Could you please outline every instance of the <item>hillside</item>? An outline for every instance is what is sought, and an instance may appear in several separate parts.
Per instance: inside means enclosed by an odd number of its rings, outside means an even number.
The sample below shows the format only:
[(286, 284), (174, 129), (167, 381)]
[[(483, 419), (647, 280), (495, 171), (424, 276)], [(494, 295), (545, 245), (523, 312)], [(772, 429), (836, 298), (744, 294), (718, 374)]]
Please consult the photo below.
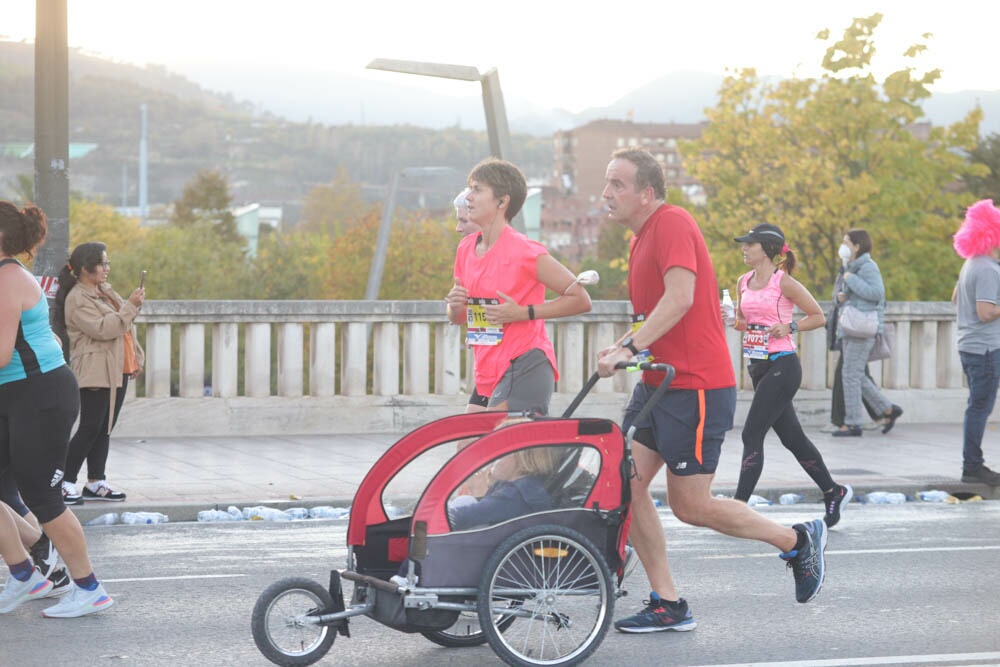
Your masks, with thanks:
[[(447, 207), (471, 166), (489, 152), (485, 132), (449, 128), (438, 130), (403, 125), (371, 126), (343, 126), (291, 122), (254, 109), (253, 104), (208, 91), (159, 67), (145, 68), (110, 62), (75, 51), (70, 54), (70, 142), (97, 143), (97, 149), (71, 163), (71, 188), (116, 204), (121, 203), (125, 170), (129, 205), (136, 203), (141, 103), (148, 106), (149, 202), (168, 202), (178, 197), (185, 183), (201, 168), (221, 168), (229, 178), (236, 201), (298, 202), (316, 184), (329, 183), (340, 165), (374, 198), (381, 197), (393, 170), (409, 166), (447, 166), (456, 169), (454, 177), (429, 194), (428, 206)], [(33, 160), (7, 155), (2, 146), (33, 141), (33, 46), (20, 43), (0, 42), (0, 84), (5, 92), (0, 101), (0, 194), (9, 189), (16, 174), (33, 172)], [(513, 159), (531, 176), (545, 175), (551, 167), (549, 139), (516, 134), (512, 138)], [(405, 205), (418, 194), (403, 192), (399, 202)]]

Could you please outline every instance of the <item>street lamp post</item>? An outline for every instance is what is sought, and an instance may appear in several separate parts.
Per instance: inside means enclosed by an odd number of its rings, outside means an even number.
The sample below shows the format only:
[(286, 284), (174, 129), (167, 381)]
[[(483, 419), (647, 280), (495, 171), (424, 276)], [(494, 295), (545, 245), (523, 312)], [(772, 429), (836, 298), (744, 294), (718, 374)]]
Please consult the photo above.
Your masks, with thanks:
[[(498, 158), (510, 160), (510, 133), (497, 69), (493, 68), (482, 74), (476, 67), (461, 65), (387, 59), (378, 58), (367, 64), (367, 69), (373, 69), (466, 81), (477, 81), (481, 83), (484, 109), (491, 154)], [(511, 222), (517, 231), (525, 232), (523, 215), (519, 212)]]

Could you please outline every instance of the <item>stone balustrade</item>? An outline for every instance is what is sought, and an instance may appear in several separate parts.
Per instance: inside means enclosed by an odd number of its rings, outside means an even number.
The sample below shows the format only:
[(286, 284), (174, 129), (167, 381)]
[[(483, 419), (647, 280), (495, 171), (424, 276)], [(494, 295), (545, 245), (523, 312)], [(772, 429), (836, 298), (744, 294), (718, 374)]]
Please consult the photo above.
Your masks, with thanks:
[[(148, 301), (139, 317), (140, 338), (146, 352), (146, 367), (116, 430), (117, 436), (262, 433), (385, 432), (405, 431), (430, 419), (463, 410), (470, 386), (471, 357), (464, 347), (463, 328), (447, 323), (443, 301)], [(936, 302), (896, 302), (888, 304), (886, 320), (895, 323), (896, 339), (892, 359), (870, 365), (891, 398), (906, 409), (906, 420), (961, 423), (966, 393), (957, 351), (954, 305)], [(546, 323), (557, 352), (560, 375), (551, 411), (560, 412), (595, 370), (596, 353), (626, 331), (630, 321), (630, 305), (622, 301), (595, 301), (591, 313)], [(839, 352), (828, 352), (824, 329), (799, 334), (804, 379), (796, 404), (804, 423), (816, 426), (829, 422), (829, 388)], [(597, 383), (585, 414), (617, 418), (638, 373), (621, 373), (612, 380)], [(742, 368), (739, 332), (727, 331), (731, 357), (740, 379), (739, 422), (748, 405), (751, 385)]]

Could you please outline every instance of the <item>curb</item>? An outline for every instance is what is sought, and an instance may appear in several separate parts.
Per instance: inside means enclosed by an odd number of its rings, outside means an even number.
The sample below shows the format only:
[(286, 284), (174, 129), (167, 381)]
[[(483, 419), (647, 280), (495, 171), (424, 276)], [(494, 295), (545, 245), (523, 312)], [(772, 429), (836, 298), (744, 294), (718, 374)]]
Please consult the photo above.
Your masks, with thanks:
[[(197, 515), (199, 511), (216, 509), (225, 511), (232, 504), (241, 509), (261, 505), (281, 510), (297, 507), (309, 508), (326, 505), (345, 508), (350, 506), (353, 499), (335, 498), (312, 498), (307, 500), (251, 500), (224, 502), (160, 501), (91, 502), (83, 505), (69, 506), (82, 524), (101, 515), (112, 512), (157, 512), (167, 515), (171, 523), (192, 522), (197, 524)], [(851, 502), (858, 502), (859, 496), (875, 491), (896, 492), (905, 494), (911, 503), (919, 491), (942, 490), (951, 494), (960, 493), (980, 496), (985, 500), (1000, 500), (1000, 487), (991, 487), (984, 484), (971, 484), (943, 481), (938, 483), (928, 482), (905, 484), (881, 484), (875, 481), (860, 483), (849, 482), (854, 489), (855, 499)], [(815, 486), (800, 486), (757, 488), (754, 493), (778, 505), (781, 494), (796, 493), (803, 497), (799, 504), (822, 503), (823, 499)], [(722, 485), (712, 488), (713, 495), (724, 495), (732, 498), (736, 486)], [(664, 491), (653, 491), (653, 497), (660, 502), (660, 508), (669, 507)], [(214, 524), (223, 522), (204, 522)]]

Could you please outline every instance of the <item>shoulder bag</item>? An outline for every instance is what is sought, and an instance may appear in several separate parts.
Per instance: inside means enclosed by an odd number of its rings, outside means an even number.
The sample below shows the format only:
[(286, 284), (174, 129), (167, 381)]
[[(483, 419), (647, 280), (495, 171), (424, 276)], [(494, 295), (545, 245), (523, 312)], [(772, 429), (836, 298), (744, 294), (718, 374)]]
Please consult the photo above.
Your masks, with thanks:
[(873, 338), (878, 332), (878, 311), (862, 311), (850, 304), (846, 304), (841, 307), (839, 315), (839, 326), (845, 336), (856, 338)]

